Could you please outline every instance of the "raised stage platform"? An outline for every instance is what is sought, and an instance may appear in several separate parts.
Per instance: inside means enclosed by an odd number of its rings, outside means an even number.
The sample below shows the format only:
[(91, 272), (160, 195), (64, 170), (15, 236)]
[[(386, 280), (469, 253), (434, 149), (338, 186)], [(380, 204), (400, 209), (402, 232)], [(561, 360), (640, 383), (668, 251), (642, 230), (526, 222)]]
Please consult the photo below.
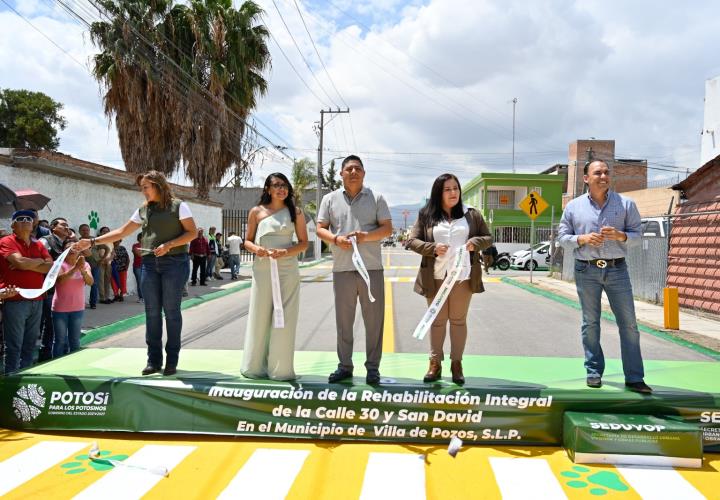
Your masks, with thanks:
[(467, 356), (463, 362), (467, 383), (462, 388), (446, 380), (430, 385), (420, 381), (427, 367), (426, 354), (384, 354), (381, 386), (365, 386), (362, 355), (356, 358), (356, 376), (352, 383), (327, 384), (327, 375), (337, 366), (335, 352), (297, 352), (296, 371), (301, 377), (292, 383), (243, 379), (238, 370), (243, 352), (223, 350), (183, 350), (178, 375), (171, 377), (138, 375), (146, 361), (144, 349), (90, 349), (0, 379), (0, 427), (24, 430), (81, 430), (212, 434), (281, 438), (406, 442), (446, 444), (453, 434), (470, 444), (495, 443), (533, 445), (561, 445), (564, 411), (640, 414), (674, 417), (703, 427), (705, 451), (720, 452), (720, 362), (646, 361), (646, 381), (656, 390), (651, 397), (625, 391), (619, 360), (609, 360), (602, 389), (586, 389), (582, 360), (564, 358)]

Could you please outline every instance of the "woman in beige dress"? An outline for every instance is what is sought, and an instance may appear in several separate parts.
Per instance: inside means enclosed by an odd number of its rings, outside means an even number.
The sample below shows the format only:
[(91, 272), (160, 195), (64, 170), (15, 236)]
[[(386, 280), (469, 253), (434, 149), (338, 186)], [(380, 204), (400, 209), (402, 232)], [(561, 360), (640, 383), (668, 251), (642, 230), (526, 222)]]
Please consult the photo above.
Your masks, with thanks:
[[(267, 177), (259, 205), (250, 210), (244, 247), (256, 256), (253, 266), (253, 281), (241, 372), (247, 378), (269, 378), (275, 380), (292, 380), (296, 378), (293, 365), (295, 334), (299, 309), (299, 296), (300, 280), (297, 256), (307, 248), (307, 231), (303, 212), (295, 207), (293, 189), (285, 175), (274, 172)], [(271, 274), (271, 259), (276, 259), (277, 263), (284, 316), (284, 328), (274, 328)], [(297, 243), (293, 243), (293, 232), (297, 237)]]

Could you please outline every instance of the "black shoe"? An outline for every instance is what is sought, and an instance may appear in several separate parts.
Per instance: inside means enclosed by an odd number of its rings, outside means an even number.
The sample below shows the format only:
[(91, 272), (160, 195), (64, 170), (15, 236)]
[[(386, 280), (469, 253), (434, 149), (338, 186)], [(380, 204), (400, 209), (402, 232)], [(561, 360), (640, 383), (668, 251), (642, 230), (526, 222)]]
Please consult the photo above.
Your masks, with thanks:
[(368, 372), (366, 376), (366, 383), (369, 385), (378, 385), (380, 382), (380, 374), (377, 370), (372, 372)]
[(334, 383), (342, 381), (353, 377), (353, 372), (343, 369), (339, 368), (328, 376), (328, 383)]
[(200, 282), (200, 286), (207, 286), (207, 283), (206, 282), (202, 282), (201, 284)]
[(166, 366), (163, 371), (163, 375), (166, 376), (171, 376), (176, 374), (178, 372), (177, 371), (176, 367), (172, 366)]
[(159, 373), (162, 369), (149, 363), (148, 364), (142, 371), (142, 375), (150, 375), (155, 373)]
[(96, 309), (96, 304), (91, 304), (90, 307), (90, 309)]
[(631, 391), (643, 394), (651, 394), (653, 389), (643, 382), (645, 381), (636, 382), (631, 383), (625, 382), (625, 386)]
[(586, 383), (588, 387), (593, 388), (598, 388), (602, 387), (602, 384), (601, 377), (597, 376), (588, 376), (586, 380)]
[(195, 282), (191, 282), (191, 286), (195, 286), (198, 284)]

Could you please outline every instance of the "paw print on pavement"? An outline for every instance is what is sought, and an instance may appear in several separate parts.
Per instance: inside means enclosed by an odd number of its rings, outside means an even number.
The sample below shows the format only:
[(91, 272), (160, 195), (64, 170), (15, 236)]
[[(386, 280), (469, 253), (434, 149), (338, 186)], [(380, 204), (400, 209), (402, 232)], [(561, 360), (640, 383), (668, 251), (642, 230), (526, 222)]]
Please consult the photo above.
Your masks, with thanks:
[(80, 474), (92, 469), (98, 472), (104, 472), (113, 469), (113, 465), (109, 460), (123, 461), (128, 458), (128, 455), (113, 455), (111, 451), (104, 450), (99, 452), (99, 455), (103, 458), (95, 459), (90, 459), (88, 454), (79, 455), (74, 457), (74, 461), (67, 462), (60, 465), (61, 468), (66, 470), (66, 474), (71, 475)]
[(571, 480), (565, 483), (568, 487), (580, 489), (590, 487), (589, 494), (596, 496), (603, 496), (610, 492), (609, 490), (617, 492), (626, 492), (630, 488), (622, 481), (617, 473), (607, 470), (603, 470), (590, 474), (591, 468), (580, 466), (573, 466), (571, 471), (562, 471), (560, 475)]
[(99, 222), (100, 222), (99, 214), (95, 211), (91, 211), (89, 215), (88, 216), (89, 221), (89, 225), (93, 230), (97, 230)]

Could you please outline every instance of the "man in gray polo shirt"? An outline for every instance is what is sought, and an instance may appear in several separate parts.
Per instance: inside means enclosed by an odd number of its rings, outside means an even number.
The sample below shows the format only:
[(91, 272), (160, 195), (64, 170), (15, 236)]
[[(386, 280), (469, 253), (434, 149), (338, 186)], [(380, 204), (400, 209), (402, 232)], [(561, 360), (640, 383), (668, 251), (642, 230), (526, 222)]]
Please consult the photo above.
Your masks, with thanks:
[[(343, 180), (343, 187), (323, 197), (319, 210), (317, 235), (331, 246), (333, 257), (333, 285), (336, 310), (338, 369), (329, 376), (329, 383), (337, 382), (353, 377), (353, 328), (358, 298), (360, 302), (366, 333), (366, 382), (371, 385), (378, 384), (380, 380), (379, 365), (382, 353), (382, 342), (384, 322), (384, 279), (380, 241), (392, 233), (392, 223), (390, 211), (383, 197), (375, 194), (363, 185), (365, 173), (361, 159), (354, 154), (344, 159), (340, 174)], [(370, 291), (376, 302), (370, 302), (366, 283), (352, 262), (353, 247), (350, 238), (356, 236), (359, 251), (370, 277)]]

